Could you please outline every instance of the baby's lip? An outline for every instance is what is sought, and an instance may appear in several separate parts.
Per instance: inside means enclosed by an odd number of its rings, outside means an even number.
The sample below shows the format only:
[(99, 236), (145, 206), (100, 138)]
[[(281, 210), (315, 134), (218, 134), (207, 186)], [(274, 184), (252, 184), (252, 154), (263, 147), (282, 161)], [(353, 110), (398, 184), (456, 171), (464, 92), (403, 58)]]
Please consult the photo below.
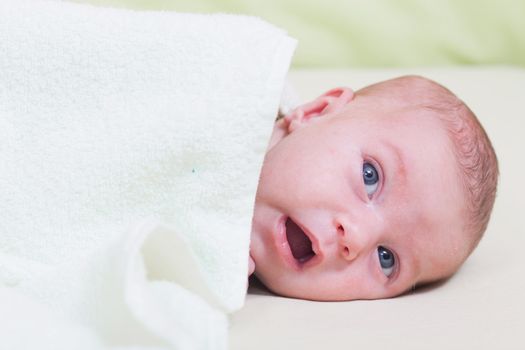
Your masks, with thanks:
[[(284, 261), (296, 271), (300, 271), (314, 266), (318, 264), (322, 261), (323, 257), (322, 253), (319, 248), (319, 242), (315, 236), (302, 223), (291, 217), (283, 215), (279, 220), (276, 238), (276, 245), (279, 252)], [(310, 240), (312, 244), (312, 250), (315, 255), (306, 262), (299, 262), (293, 255), (286, 234), (286, 222), (289, 217), (305, 234)]]

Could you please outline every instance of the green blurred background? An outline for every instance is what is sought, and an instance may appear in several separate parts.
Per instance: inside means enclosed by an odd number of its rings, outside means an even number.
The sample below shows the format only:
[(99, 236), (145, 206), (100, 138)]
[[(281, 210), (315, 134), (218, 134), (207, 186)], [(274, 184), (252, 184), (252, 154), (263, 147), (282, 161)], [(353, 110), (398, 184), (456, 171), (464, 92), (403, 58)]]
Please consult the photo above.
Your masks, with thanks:
[(75, 2), (90, 3), (96, 5), (145, 10), (173, 10), (181, 12), (208, 13), (220, 12), (253, 15), (260, 17), (284, 29), (299, 41), (293, 63), (293, 67), (376, 67), (431, 66), (478, 64), (508, 64), (525, 66), (525, 0), (455, 0), (322, 0), (318, 1), (282, 0), (100, 0), (71, 0)]

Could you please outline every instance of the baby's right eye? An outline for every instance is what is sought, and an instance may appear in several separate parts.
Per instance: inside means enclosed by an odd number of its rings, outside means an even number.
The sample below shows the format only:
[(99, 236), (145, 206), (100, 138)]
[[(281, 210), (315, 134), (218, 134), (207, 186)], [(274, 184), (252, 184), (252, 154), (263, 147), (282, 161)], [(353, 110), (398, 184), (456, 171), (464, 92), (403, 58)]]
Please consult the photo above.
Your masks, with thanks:
[(366, 162), (364, 163), (363, 164), (363, 169), (362, 171), (365, 188), (368, 195), (370, 197), (377, 191), (379, 184), (379, 174), (375, 167), (371, 164), (367, 162)]

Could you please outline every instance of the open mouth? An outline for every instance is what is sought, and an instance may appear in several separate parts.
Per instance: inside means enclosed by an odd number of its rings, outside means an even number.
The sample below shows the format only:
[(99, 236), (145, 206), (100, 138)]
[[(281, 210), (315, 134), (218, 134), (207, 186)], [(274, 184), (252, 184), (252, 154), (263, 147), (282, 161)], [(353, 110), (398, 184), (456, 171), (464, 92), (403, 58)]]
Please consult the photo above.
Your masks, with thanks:
[(285, 225), (286, 227), (286, 235), (293, 257), (301, 264), (305, 263), (311, 259), (316, 255), (312, 248), (312, 242), (308, 236), (305, 233), (291, 218), (287, 218)]

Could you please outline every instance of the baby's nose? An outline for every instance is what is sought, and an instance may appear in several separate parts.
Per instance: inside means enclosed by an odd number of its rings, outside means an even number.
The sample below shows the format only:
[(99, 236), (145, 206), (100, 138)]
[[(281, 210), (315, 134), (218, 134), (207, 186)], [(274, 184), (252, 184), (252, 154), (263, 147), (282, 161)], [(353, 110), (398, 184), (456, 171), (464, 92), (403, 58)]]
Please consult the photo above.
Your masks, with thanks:
[(348, 261), (352, 261), (357, 258), (363, 249), (366, 244), (365, 240), (361, 237), (361, 233), (357, 229), (351, 230), (349, 226), (344, 226), (340, 224), (337, 228), (337, 231), (340, 249), (340, 254), (344, 259)]

